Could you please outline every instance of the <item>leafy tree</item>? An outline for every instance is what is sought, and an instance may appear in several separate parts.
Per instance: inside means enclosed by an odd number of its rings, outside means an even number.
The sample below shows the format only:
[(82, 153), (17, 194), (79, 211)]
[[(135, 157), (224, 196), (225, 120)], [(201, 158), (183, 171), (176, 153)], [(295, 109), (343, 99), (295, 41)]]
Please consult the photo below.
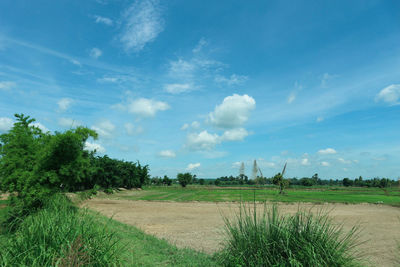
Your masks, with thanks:
[(199, 178), (199, 183), (200, 185), (204, 185), (205, 183), (205, 181), (202, 177), (200, 180)]
[(192, 182), (193, 178), (192, 174), (188, 173), (178, 173), (177, 176), (178, 181), (181, 186), (184, 187), (185, 187)]
[(172, 184), (172, 179), (171, 179), (166, 175), (164, 175), (163, 182), (164, 185), (171, 186)]
[(353, 185), (353, 181), (348, 178), (344, 178), (342, 182), (344, 187), (345, 185), (346, 187), (351, 186)]
[(286, 168), (286, 164), (285, 164), (281, 175), (281, 173), (276, 174), (272, 179), (273, 184), (278, 185), (279, 187), (279, 194), (284, 194), (284, 190), (289, 184), (289, 180), (283, 178), (283, 176), (285, 172)]

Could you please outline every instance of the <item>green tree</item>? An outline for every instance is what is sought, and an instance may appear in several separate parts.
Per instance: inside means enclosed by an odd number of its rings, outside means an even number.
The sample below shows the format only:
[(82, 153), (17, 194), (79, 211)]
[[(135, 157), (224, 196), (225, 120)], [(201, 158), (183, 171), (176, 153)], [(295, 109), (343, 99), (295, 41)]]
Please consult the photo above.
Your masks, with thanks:
[(284, 190), (289, 184), (289, 180), (283, 178), (284, 172), (285, 174), (286, 166), (287, 164), (285, 163), (282, 173), (282, 174), (280, 173), (276, 174), (272, 179), (273, 184), (278, 185), (279, 187), (279, 194), (284, 194)]
[(177, 176), (178, 181), (181, 186), (184, 187), (185, 187), (192, 182), (193, 178), (192, 174), (188, 173), (178, 173)]

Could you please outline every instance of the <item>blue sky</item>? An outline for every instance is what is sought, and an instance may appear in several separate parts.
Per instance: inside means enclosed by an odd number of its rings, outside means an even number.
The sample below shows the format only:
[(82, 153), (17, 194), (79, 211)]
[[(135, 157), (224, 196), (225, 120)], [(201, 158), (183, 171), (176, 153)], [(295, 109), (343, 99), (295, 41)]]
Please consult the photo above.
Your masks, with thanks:
[(255, 158), (266, 177), (281, 171), (284, 163), (288, 162), (287, 177), (310, 176), (317, 172), (321, 178), (366, 177), (400, 177), (400, 6), (399, 1), (187, 1), (123, 0), (53, 1), (1, 0), (0, 5), (0, 133), (11, 128), (14, 113), (23, 113), (37, 119), (38, 126), (51, 131), (62, 131), (81, 124), (96, 130), (100, 136), (98, 140), (89, 140), (86, 147), (116, 158), (148, 164), (152, 175), (168, 175), (174, 177), (179, 172), (190, 171), (200, 177), (215, 177), (238, 174), (240, 162), (244, 162), (248, 176)]

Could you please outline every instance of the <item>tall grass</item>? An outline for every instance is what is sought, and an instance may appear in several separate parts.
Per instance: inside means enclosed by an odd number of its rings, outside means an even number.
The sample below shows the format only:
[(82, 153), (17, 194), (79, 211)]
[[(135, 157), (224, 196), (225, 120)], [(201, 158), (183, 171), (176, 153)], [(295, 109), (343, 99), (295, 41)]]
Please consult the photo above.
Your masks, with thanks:
[(359, 266), (355, 248), (359, 231), (357, 226), (345, 233), (341, 225), (334, 224), (329, 217), (321, 212), (314, 214), (309, 211), (299, 211), (295, 215), (287, 216), (280, 215), (276, 204), (269, 208), (264, 205), (263, 211), (259, 215), (254, 202), (254, 208), (242, 204), (234, 221), (225, 218), (226, 232), (226, 242), (225, 247), (217, 256), (220, 263), (225, 266)]
[(89, 214), (84, 210), (78, 210), (64, 195), (57, 195), (45, 204), (43, 209), (25, 218), (15, 232), (3, 235), (3, 241), (0, 245), (0, 266), (112, 266), (120, 264), (120, 256), (117, 252), (120, 247), (114, 233), (103, 223), (99, 223), (97, 219)]

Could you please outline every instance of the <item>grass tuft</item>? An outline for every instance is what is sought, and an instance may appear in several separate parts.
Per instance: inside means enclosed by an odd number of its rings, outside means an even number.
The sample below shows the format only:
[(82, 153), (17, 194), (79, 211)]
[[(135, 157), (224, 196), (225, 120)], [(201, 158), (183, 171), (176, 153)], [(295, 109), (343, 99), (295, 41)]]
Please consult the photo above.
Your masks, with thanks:
[(356, 248), (359, 231), (358, 226), (345, 233), (341, 225), (334, 224), (329, 217), (321, 212), (314, 214), (309, 211), (300, 211), (293, 215), (287, 216), (280, 215), (276, 204), (269, 208), (265, 204), (261, 215), (257, 213), (256, 205), (252, 208), (241, 203), (239, 212), (234, 221), (225, 218), (226, 232), (227, 237), (225, 247), (217, 256), (218, 261), (224, 266), (359, 266)]

